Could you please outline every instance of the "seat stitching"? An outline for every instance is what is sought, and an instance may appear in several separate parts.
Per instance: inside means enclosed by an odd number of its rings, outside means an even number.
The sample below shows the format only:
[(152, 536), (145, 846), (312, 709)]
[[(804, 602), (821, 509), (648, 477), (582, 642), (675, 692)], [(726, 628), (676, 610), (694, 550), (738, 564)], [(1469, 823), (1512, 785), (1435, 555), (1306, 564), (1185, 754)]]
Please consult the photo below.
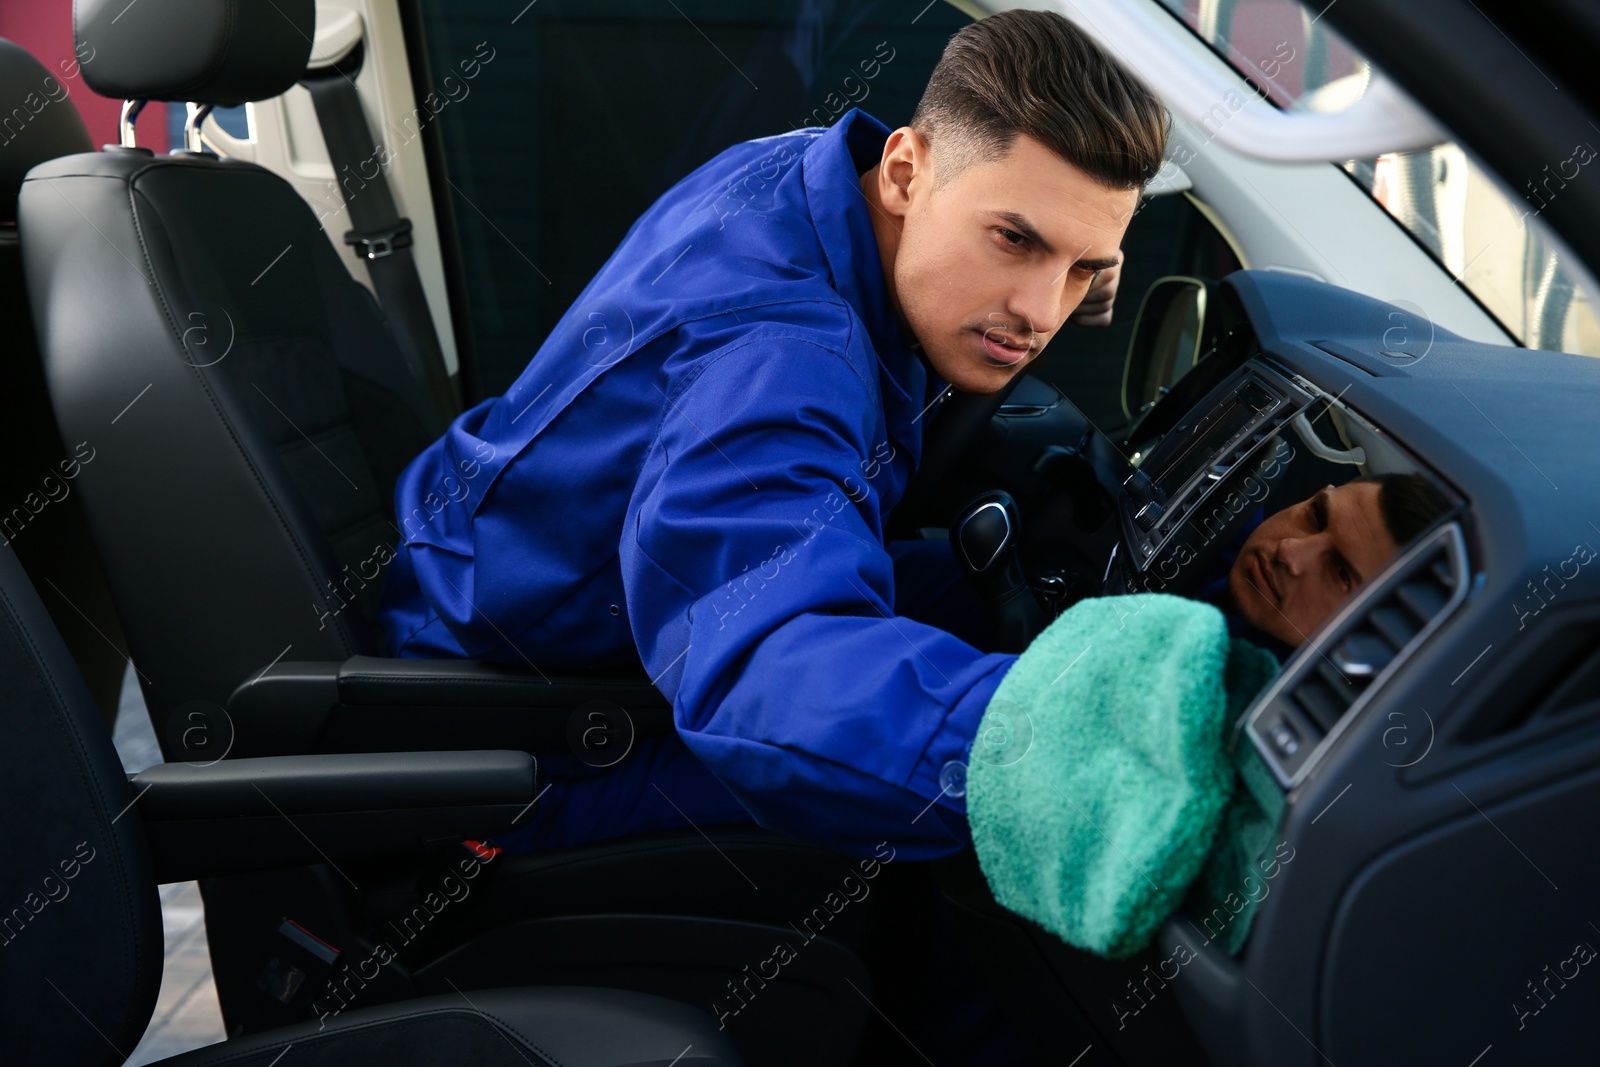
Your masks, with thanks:
[(514, 1034), (530, 1047), (556, 1067), (563, 1067), (561, 1061), (547, 1051), (521, 1031), (518, 1027), (497, 1015), (484, 1011), (484, 1015), (498, 1025)]

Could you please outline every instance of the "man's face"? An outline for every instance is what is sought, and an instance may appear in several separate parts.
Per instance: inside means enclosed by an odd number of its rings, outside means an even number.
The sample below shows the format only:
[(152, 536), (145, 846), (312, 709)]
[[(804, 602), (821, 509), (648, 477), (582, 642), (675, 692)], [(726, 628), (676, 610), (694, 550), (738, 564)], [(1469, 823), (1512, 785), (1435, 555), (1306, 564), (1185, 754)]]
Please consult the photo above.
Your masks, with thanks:
[(1399, 548), (1385, 526), (1378, 504), (1379, 486), (1374, 483), (1353, 483), (1338, 487), (1328, 486), (1306, 500), (1271, 515), (1250, 534), (1229, 574), (1229, 590), (1241, 613), (1252, 625), (1291, 646), (1298, 646), (1342, 604), (1348, 595), (1394, 557)]
[(863, 185), (876, 181), (882, 194), (874, 221), (891, 275), (891, 293), (934, 371), (961, 392), (992, 394), (1031, 363), (1082, 300), (1097, 270), (1119, 263), (1121, 239), (1139, 198), (1138, 189), (1108, 189), (1031, 138), (1020, 134), (1005, 156), (973, 163), (936, 191), (933, 187), (935, 160), (915, 132), (905, 127), (890, 138), (881, 167), (863, 177)]

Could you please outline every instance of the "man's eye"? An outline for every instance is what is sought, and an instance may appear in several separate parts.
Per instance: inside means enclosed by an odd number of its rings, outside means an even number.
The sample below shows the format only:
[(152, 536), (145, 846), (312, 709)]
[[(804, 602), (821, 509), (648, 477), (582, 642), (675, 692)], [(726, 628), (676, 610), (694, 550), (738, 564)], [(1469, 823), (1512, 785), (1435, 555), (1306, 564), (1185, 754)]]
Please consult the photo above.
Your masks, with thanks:
[(1002, 227), (995, 230), (1010, 247), (1019, 247), (1026, 243), (1026, 238), (1012, 230)]

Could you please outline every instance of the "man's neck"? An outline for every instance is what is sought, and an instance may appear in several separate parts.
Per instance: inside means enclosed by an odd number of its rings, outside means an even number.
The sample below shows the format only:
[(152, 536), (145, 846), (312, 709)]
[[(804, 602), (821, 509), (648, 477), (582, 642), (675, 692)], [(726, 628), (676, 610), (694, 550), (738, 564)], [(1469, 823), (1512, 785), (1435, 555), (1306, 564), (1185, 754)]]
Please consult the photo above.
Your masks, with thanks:
[(866, 201), (878, 251), (888, 301), (912, 349), (919, 358), (923, 358), (921, 347), (902, 312), (895, 283), (894, 266), (900, 239), (900, 228), (896, 219), (883, 208), (879, 193), (879, 178), (880, 166), (875, 166), (858, 177), (861, 191)]

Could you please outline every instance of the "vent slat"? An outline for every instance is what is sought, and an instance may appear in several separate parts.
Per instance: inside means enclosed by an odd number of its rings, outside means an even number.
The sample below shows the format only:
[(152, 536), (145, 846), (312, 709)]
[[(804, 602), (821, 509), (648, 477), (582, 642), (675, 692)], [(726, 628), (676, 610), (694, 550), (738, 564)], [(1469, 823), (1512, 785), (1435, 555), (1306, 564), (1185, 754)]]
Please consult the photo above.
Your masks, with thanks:
[(1424, 624), (1440, 612), (1448, 601), (1449, 589), (1442, 589), (1436, 584), (1424, 578), (1415, 578), (1402, 584), (1396, 592), (1396, 599), (1412, 612), (1419, 622)]
[(1319, 676), (1301, 684), (1294, 691), (1295, 702), (1320, 729), (1324, 736), (1349, 707), (1349, 701), (1342, 699), (1335, 689)]
[(1374, 630), (1398, 650), (1411, 641), (1419, 631), (1420, 627), (1407, 611), (1395, 604), (1385, 603), (1378, 607), (1369, 615), (1368, 620)]
[(1366, 678), (1345, 672), (1337, 657), (1322, 656), (1318, 660), (1315, 671), (1334, 697), (1346, 706), (1354, 702), (1365, 687)]
[(1344, 638), (1328, 655), (1332, 667), (1337, 668), (1342, 680), (1346, 680), (1364, 688), (1365, 683), (1382, 671), (1395, 657), (1399, 647), (1390, 642), (1373, 629), (1357, 629)]

